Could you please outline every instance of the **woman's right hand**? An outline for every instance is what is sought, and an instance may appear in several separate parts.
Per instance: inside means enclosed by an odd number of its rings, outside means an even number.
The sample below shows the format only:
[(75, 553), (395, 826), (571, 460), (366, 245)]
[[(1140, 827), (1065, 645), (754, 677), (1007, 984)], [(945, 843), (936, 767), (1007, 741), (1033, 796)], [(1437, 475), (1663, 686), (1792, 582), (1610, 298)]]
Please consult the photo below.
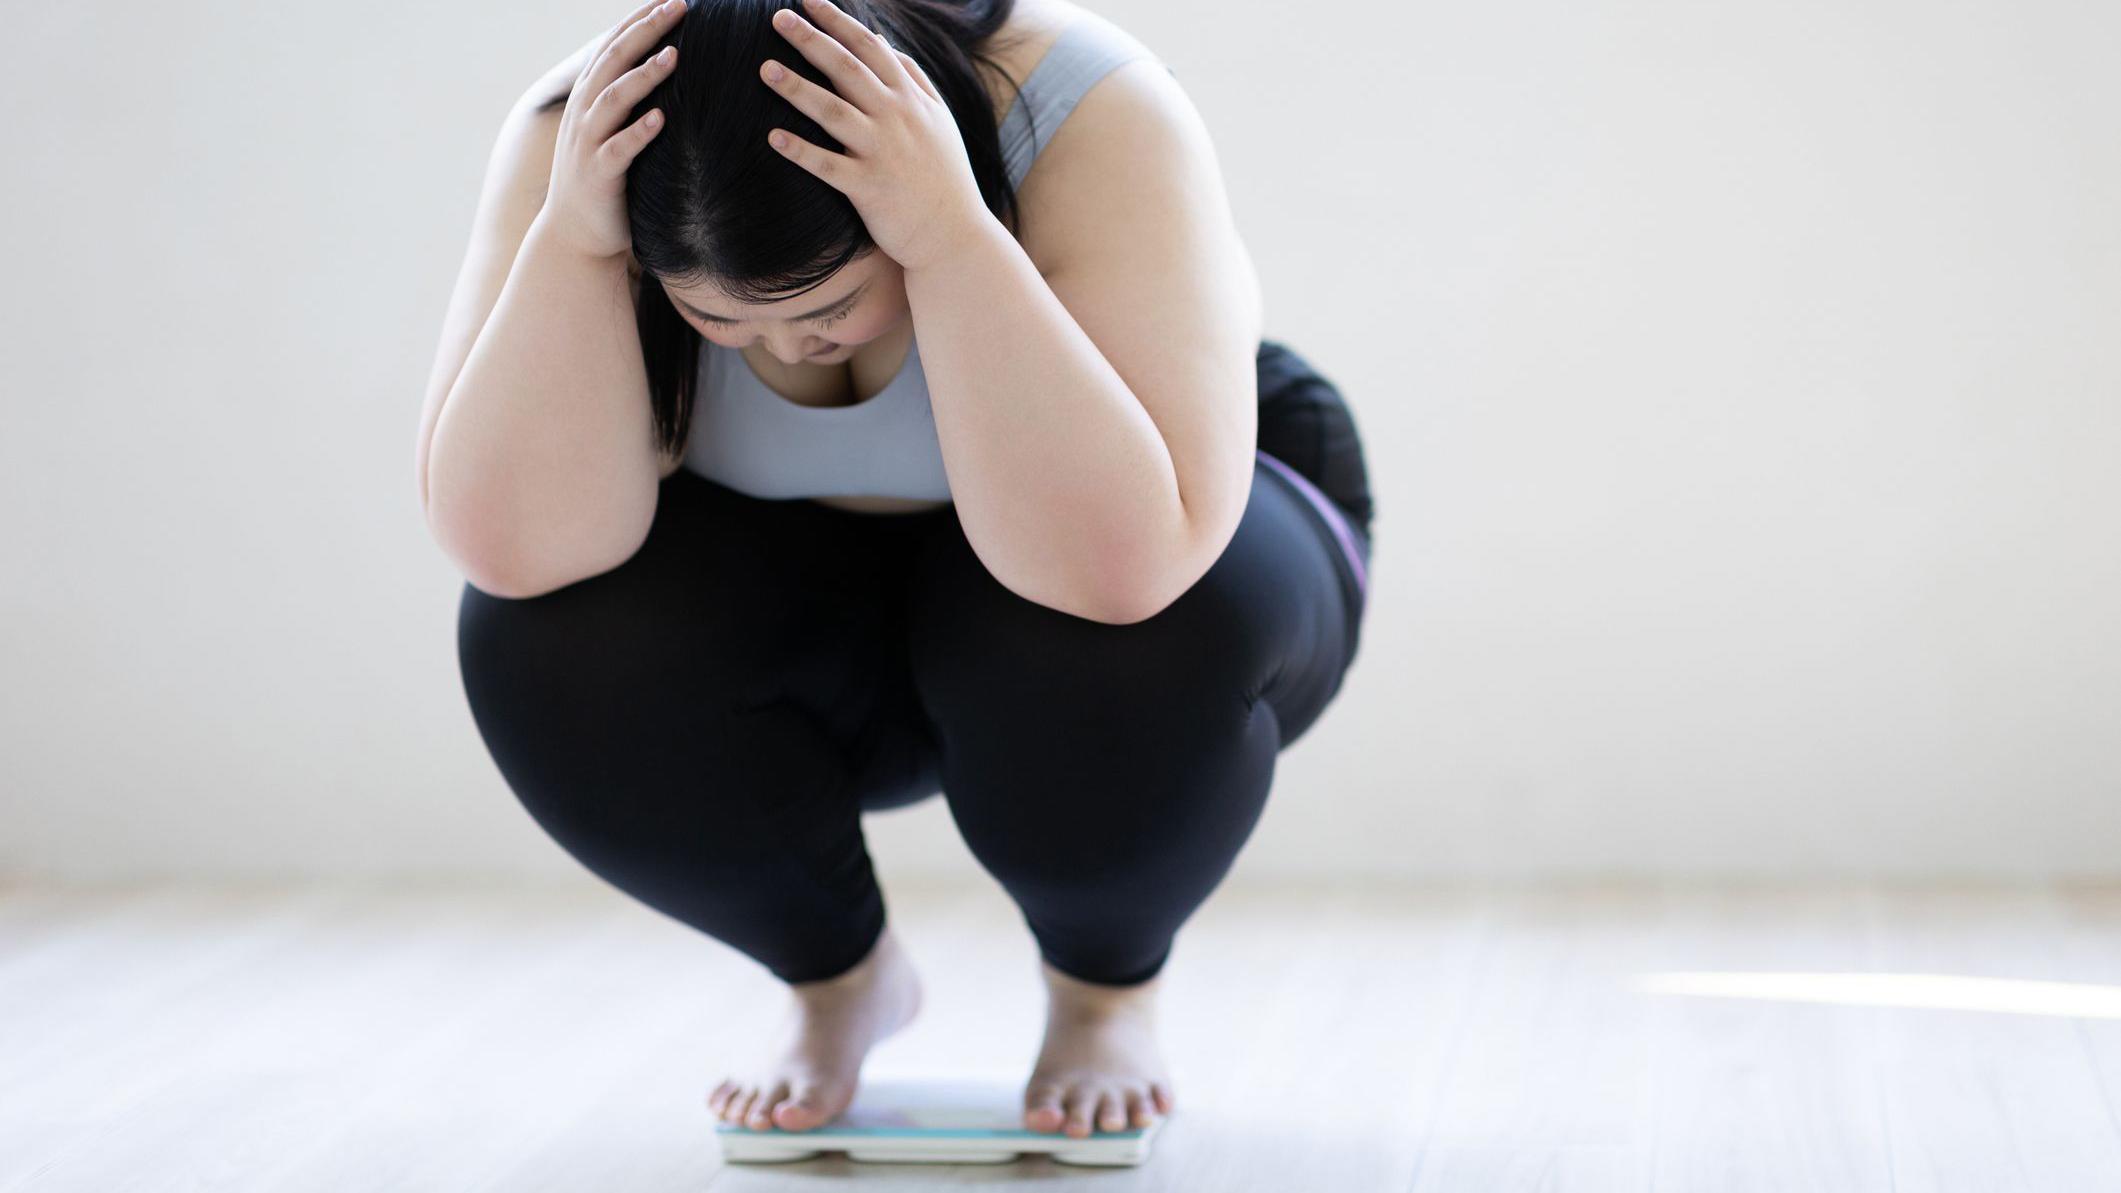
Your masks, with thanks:
[(560, 120), (545, 205), (537, 217), (559, 241), (595, 258), (624, 256), (632, 247), (625, 205), (626, 172), (635, 157), (657, 133), (665, 118), (660, 109), (652, 109), (621, 129), (627, 114), (675, 68), (675, 46), (644, 62), (643, 55), (684, 17), (688, 0), (664, 0), (640, 7), (602, 36), (576, 79)]

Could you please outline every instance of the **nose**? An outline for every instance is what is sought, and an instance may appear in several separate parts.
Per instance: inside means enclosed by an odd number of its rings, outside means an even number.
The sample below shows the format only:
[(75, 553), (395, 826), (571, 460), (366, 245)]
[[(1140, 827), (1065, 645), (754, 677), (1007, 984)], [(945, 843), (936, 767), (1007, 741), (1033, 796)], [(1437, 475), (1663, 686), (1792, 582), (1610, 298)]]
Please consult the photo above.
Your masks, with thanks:
[(783, 364), (792, 365), (803, 362), (810, 353), (801, 347), (799, 342), (793, 339), (781, 341), (769, 341), (767, 346), (770, 353)]

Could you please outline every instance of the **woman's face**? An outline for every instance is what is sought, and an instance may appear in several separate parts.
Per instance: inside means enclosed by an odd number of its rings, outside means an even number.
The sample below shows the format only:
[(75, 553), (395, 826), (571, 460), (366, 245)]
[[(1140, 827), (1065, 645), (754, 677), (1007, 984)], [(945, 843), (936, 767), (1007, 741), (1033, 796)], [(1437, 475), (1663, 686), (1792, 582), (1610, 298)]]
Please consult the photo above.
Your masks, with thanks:
[(782, 364), (821, 364), (844, 360), (854, 347), (892, 330), (909, 312), (902, 269), (888, 254), (872, 249), (802, 295), (766, 304), (740, 303), (712, 284), (681, 289), (665, 281), (660, 283), (678, 311), (708, 341), (739, 350), (758, 341)]

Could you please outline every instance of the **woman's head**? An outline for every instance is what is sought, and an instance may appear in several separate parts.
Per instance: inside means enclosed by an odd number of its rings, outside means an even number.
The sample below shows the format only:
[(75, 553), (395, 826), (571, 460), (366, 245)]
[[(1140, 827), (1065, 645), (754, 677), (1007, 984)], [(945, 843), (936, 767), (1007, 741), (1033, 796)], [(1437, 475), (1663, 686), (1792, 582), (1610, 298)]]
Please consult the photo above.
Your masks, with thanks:
[(697, 334), (724, 347), (739, 348), (757, 342), (782, 363), (827, 363), (843, 359), (848, 349), (887, 333), (909, 314), (901, 267), (872, 244), (814, 287), (788, 297), (762, 302), (740, 296), (713, 279), (690, 287), (658, 277), (665, 297)]
[[(618, 126), (656, 107), (666, 115), (662, 129), (635, 158), (627, 174), (627, 205), (634, 255), (642, 270), (638, 318), (660, 441), (671, 452), (683, 443), (688, 427), (700, 337), (734, 348), (759, 342), (783, 362), (843, 358), (848, 348), (888, 331), (907, 315), (902, 272), (871, 240), (851, 200), (771, 148), (765, 137), (778, 126), (835, 153), (845, 146), (759, 79), (760, 65), (769, 57), (830, 91), (834, 84), (770, 23), (774, 13), (795, 0), (689, 0), (690, 9), (661, 43), (678, 46), (676, 67)], [(981, 52), (1013, 10), (1013, 0), (843, 0), (841, 7), (920, 63), (955, 117), (988, 208), (1013, 228), (1014, 196), (1003, 161), (990, 93), (974, 68), (981, 63), (1006, 80), (1007, 74)]]

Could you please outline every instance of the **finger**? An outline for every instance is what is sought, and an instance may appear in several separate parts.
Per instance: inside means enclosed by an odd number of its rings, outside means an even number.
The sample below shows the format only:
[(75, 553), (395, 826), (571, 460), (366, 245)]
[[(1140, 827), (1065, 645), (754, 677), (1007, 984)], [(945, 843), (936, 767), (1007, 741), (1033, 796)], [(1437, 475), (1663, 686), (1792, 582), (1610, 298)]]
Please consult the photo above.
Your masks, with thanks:
[(594, 38), (576, 53), (580, 58), (579, 69), (573, 72), (577, 88), (581, 86), (606, 49), (629, 28), (652, 12), (667, 0), (650, 0)]
[(642, 20), (652, 16), (668, 0), (649, 0), (596, 38), (579, 52), (582, 56), (580, 68), (575, 75), (577, 92), (587, 85), (592, 73), (604, 59), (611, 46)]
[(884, 37), (827, 0), (804, 0), (805, 6), (815, 24), (836, 39), (865, 64), (880, 81), (892, 85), (909, 81), (892, 48)]
[(893, 51), (901, 61), (904, 68), (912, 79), (926, 94), (940, 102), (944, 102), (937, 89), (916, 61), (902, 50)]
[(666, 46), (615, 80), (595, 99), (587, 116), (586, 128), (599, 131), (622, 123), (632, 111), (653, 89), (674, 71), (677, 55), (676, 46)]
[(551, 82), (553, 91), (558, 92), (563, 82), (570, 87), (579, 83), (586, 73), (588, 65), (601, 50), (608, 39), (616, 34), (619, 28), (615, 26), (598, 31), (552, 68), (546, 77)]
[(654, 108), (645, 113), (626, 128), (604, 141), (593, 154), (606, 177), (614, 177), (626, 170), (638, 154), (659, 131), (665, 118), (660, 108)]
[(607, 45), (592, 63), (584, 80), (593, 95), (599, 94), (621, 74), (635, 66), (644, 58), (655, 41), (676, 24), (677, 20), (686, 10), (685, 0), (664, 0), (634, 21)]
[(761, 65), (762, 80), (801, 112), (810, 117), (844, 145), (858, 152), (866, 152), (873, 146), (872, 129), (866, 115), (842, 98), (780, 63), (770, 59)]
[(844, 193), (848, 193), (847, 169), (852, 159), (824, 149), (783, 129), (773, 129), (769, 135), (769, 144), (779, 152), (806, 170)]
[(839, 94), (866, 112), (878, 111), (889, 90), (870, 66), (837, 39), (805, 20), (791, 9), (779, 9), (772, 20), (778, 31), (833, 82)]

